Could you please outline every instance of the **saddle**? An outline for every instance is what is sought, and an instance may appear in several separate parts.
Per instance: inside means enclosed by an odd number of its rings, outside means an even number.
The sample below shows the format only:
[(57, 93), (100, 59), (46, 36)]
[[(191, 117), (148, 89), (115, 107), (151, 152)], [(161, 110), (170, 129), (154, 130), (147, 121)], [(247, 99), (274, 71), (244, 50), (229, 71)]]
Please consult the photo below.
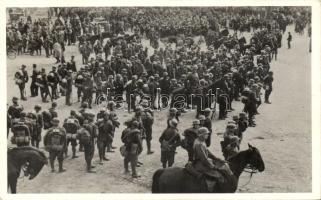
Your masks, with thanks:
[(221, 168), (214, 170), (209, 171), (204, 173), (202, 173), (196, 170), (193, 165), (192, 162), (188, 162), (185, 166), (184, 170), (189, 174), (205, 183), (209, 192), (213, 192), (214, 188), (217, 186), (224, 184), (226, 184), (227, 180), (224, 174), (221, 170), (223, 168)]

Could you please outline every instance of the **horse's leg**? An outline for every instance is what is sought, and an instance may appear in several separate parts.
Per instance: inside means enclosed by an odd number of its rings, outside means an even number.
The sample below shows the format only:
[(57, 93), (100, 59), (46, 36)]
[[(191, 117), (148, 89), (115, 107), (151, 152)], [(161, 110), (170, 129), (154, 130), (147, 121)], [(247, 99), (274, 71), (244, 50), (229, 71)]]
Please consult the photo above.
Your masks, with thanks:
[(10, 188), (12, 194), (16, 194), (17, 181), (18, 177), (12, 177), (8, 179), (8, 181)]

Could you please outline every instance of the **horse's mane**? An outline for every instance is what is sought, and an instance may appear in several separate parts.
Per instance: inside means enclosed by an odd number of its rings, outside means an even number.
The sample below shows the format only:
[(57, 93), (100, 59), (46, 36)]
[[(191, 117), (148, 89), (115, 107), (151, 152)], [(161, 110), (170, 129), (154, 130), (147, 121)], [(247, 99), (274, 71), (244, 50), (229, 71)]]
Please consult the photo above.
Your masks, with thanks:
[(248, 153), (249, 149), (241, 151), (236, 154), (232, 156), (227, 159), (228, 162), (232, 162), (234, 160), (239, 158), (240, 156), (245, 154)]
[(38, 149), (33, 147), (27, 146), (24, 146), (20, 147), (8, 148), (8, 153), (17, 153), (22, 150), (29, 151), (33, 151), (38, 153), (43, 159), (44, 160), (45, 160), (46, 162), (47, 158), (43, 151), (41, 151)]

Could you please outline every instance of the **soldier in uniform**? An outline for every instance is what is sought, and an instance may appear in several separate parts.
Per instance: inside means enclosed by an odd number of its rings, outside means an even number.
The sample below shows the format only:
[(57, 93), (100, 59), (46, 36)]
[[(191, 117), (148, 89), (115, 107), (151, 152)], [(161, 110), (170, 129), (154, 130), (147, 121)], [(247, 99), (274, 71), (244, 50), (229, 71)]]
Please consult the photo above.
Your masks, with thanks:
[(194, 122), (193, 120), (193, 127), (189, 128), (184, 131), (183, 136), (185, 137), (183, 143), (182, 142), (183, 147), (187, 150), (188, 154), (188, 159), (189, 161), (193, 161), (194, 152), (193, 150), (193, 146), (194, 142), (197, 137), (198, 133), (198, 130), (200, 126), (200, 122), (199, 120), (195, 120)]
[(95, 148), (94, 143), (95, 145), (95, 139), (97, 136), (97, 126), (93, 123), (95, 115), (92, 113), (88, 113), (88, 119), (85, 119), (84, 121), (83, 128), (81, 128), (78, 132), (80, 142), (83, 146), (84, 148), (84, 152), (87, 168), (87, 172), (90, 173), (94, 173), (96, 172), (91, 169), (95, 167), (96, 166), (93, 166), (91, 162), (93, 158)]
[(42, 68), (41, 73), (42, 74), (38, 75), (37, 81), (37, 85), (41, 88), (40, 89), (42, 100), (42, 102), (46, 103), (47, 101), (48, 103), (47, 98), (48, 94), (51, 98), (51, 102), (52, 100), (52, 96), (50, 95), (48, 81), (46, 73), (44, 68)]
[(139, 128), (139, 122), (137, 121), (132, 121), (128, 130), (123, 132), (122, 137), (121, 137), (123, 142), (124, 142), (126, 148), (126, 152), (124, 160), (124, 163), (125, 173), (129, 173), (128, 165), (130, 162), (131, 166), (132, 174), (132, 178), (138, 178), (141, 176), (137, 175), (136, 168), (138, 159), (138, 155), (142, 152), (142, 141), (141, 134)]
[(34, 148), (35, 147), (38, 140), (37, 125), (37, 117), (35, 113), (33, 112), (29, 112), (28, 114), (27, 112), (26, 119), (26, 125), (29, 127), (31, 139), (31, 144)]
[(77, 87), (77, 92), (78, 102), (80, 102), (80, 100), (81, 94), (83, 90), (83, 86), (84, 78), (83, 80), (82, 69), (76, 76), (75, 83), (76, 89)]
[(170, 123), (169, 122), (174, 119), (176, 119), (178, 123), (180, 121), (178, 116), (178, 112), (176, 108), (170, 108), (169, 113), (169, 115), (167, 121), (167, 125), (168, 129), (170, 127)]
[(131, 110), (135, 110), (136, 109), (136, 105), (135, 104), (136, 98), (137, 84), (137, 75), (133, 75), (135, 76), (132, 76), (132, 80), (127, 82), (124, 87), (124, 88), (126, 91), (126, 101), (128, 105), (128, 112), (131, 112)]
[(28, 81), (29, 79), (28, 74), (26, 70), (26, 66), (24, 65), (22, 65), (20, 70), (15, 73), (15, 79), (16, 83), (19, 87), (21, 99), (22, 100), (26, 101), (28, 99), (25, 96), (25, 85)]
[[(237, 136), (237, 127), (235, 122), (233, 123), (228, 123), (226, 127), (226, 131), (225, 131), (223, 136), (224, 140), (221, 143), (221, 144), (223, 155), (226, 161), (232, 154), (234, 155), (235, 153), (234, 148), (238, 148), (239, 150), (239, 143), (236, 143), (235, 138), (239, 138)], [(236, 145), (238, 146), (235, 146)]]
[(85, 100), (88, 104), (88, 108), (92, 109), (91, 108), (93, 95), (93, 82), (88, 74), (87, 76), (85, 76), (83, 84), (83, 95), (82, 102), (85, 102)]
[[(115, 130), (117, 128), (119, 128), (120, 124), (119, 120), (118, 122), (118, 117), (115, 110), (116, 106), (116, 103), (113, 101), (109, 101), (107, 105), (107, 108), (110, 115), (110, 120), (112, 121), (113, 125), (113, 131), (111, 132), (112, 134), (112, 138), (114, 138)], [(110, 140), (112, 141), (108, 144), (107, 149), (107, 151), (112, 149), (116, 149), (117, 148), (112, 145), (113, 140)]]
[(73, 110), (70, 111), (70, 115), (69, 117), (65, 119), (63, 126), (65, 128), (66, 132), (66, 138), (67, 138), (65, 154), (66, 158), (68, 155), (68, 149), (69, 143), (71, 143), (72, 149), (72, 159), (77, 158), (76, 154), (77, 138), (77, 132), (80, 127), (78, 120), (76, 117), (76, 112)]
[[(194, 159), (193, 165), (196, 171), (197, 171), (210, 177), (217, 177), (217, 174), (212, 174), (213, 170), (219, 170), (220, 172), (224, 172), (230, 175), (232, 175), (232, 174), (229, 168), (226, 164), (226, 162), (217, 157), (207, 149), (205, 142), (208, 136), (209, 131), (208, 131), (206, 127), (201, 127), (198, 132), (198, 134), (197, 138), (194, 143), (193, 147), (195, 160)], [(208, 186), (212, 182), (207, 180), (207, 182), (206, 180)], [(208, 188), (212, 188), (215, 186), (212, 186)]]
[(13, 97), (12, 100), (13, 104), (10, 106), (9, 107), (7, 112), (10, 117), (12, 124), (13, 126), (15, 122), (16, 121), (20, 119), (20, 115), (21, 113), (24, 109), (24, 107), (18, 103), (18, 99), (17, 97)]
[(240, 139), (240, 143), (243, 137), (243, 134), (247, 128), (248, 127), (248, 123), (246, 115), (246, 113), (242, 112), (240, 113), (239, 114), (239, 119), (237, 124), (238, 126), (238, 133), (237, 135)]
[(37, 69), (37, 65), (35, 64), (33, 64), (33, 71), (31, 77), (31, 86), (30, 84), (31, 97), (35, 97), (38, 96), (38, 87), (36, 83), (37, 79), (37, 76), (40, 74), (38, 70)]
[(111, 117), (109, 112), (104, 112), (104, 116), (97, 121), (98, 131), (97, 143), (97, 147), (99, 152), (100, 164), (103, 164), (103, 160), (107, 161), (110, 159), (107, 159), (105, 155), (106, 149), (110, 142), (111, 141), (113, 140), (113, 134), (114, 128), (113, 123), (110, 118)]
[(71, 99), (72, 89), (72, 82), (73, 84), (72, 76), (72, 72), (70, 69), (67, 73), (67, 76), (65, 78), (67, 82), (66, 85), (66, 105), (70, 106), (72, 105), (71, 102), (70, 97)]
[(209, 147), (211, 144), (212, 127), (212, 122), (210, 114), (211, 114), (211, 110), (210, 108), (206, 108), (204, 111), (205, 119), (203, 123), (203, 127), (206, 127), (207, 128), (209, 132), (209, 136), (208, 137), (205, 141), (207, 147)]
[(66, 145), (66, 132), (64, 128), (60, 127), (59, 126), (59, 119), (57, 118), (53, 118), (52, 121), (52, 127), (49, 129), (44, 137), (44, 145), (47, 151), (49, 151), (49, 157), (51, 169), (51, 172), (55, 172), (55, 170), (54, 163), (56, 158), (57, 158), (59, 165), (59, 171), (60, 173), (66, 171), (63, 167), (63, 159), (64, 159), (63, 155), (65, 151)]
[(141, 103), (143, 109), (141, 117), (142, 121), (142, 124), (144, 128), (146, 136), (147, 152), (148, 155), (154, 153), (151, 149), (152, 131), (152, 128), (154, 120), (154, 116), (153, 112), (150, 107), (149, 103), (145, 98)]
[(170, 167), (174, 164), (176, 147), (178, 147), (180, 145), (181, 141), (180, 135), (179, 135), (177, 127), (178, 122), (176, 119), (172, 119), (169, 123), (169, 127), (166, 128), (162, 134), (159, 139), (159, 141), (161, 144), (161, 160), (163, 168), (166, 168), (168, 163), (168, 167)]
[(39, 148), (39, 144), (41, 140), (41, 134), (43, 126), (43, 117), (41, 112), (40, 114), (41, 108), (41, 106), (37, 104), (34, 108), (36, 117), (36, 128), (35, 126), (36, 132), (36, 144), (35, 144), (37, 148)]
[(13, 134), (12, 139), (11, 137), (11, 142), (19, 147), (20, 146), (29, 146), (30, 142), (30, 130), (28, 126), (26, 125), (25, 120), (25, 113), (22, 112), (21, 115), (21, 120), (17, 121), (12, 127), (11, 130)]
[(265, 97), (265, 103), (270, 104), (272, 103), (269, 101), (269, 97), (272, 91), (273, 74), (273, 73), (271, 70), (269, 73), (268, 71), (268, 75), (264, 78), (263, 82), (264, 81)]

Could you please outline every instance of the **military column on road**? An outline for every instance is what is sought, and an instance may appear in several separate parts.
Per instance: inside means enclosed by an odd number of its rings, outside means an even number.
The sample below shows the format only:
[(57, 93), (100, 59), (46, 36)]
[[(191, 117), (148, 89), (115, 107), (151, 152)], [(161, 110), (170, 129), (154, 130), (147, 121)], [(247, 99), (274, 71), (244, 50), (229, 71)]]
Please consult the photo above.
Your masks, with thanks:
[[(181, 12), (175, 8), (168, 11), (182, 16), (169, 15), (175, 18), (170, 20), (155, 9), (143, 21), (136, 9), (126, 14), (116, 12), (106, 18), (107, 22), (103, 25), (105, 32), (101, 32), (101, 25), (92, 23), (93, 18), (86, 10), (67, 8), (62, 10), (53, 27), (39, 22), (28, 23), (18, 22), (17, 28), (7, 36), (13, 46), (15, 41), (20, 49), (20, 42), (24, 43), (24, 37), (31, 35), (27, 43), (33, 53), (33, 38), (42, 38), (46, 54), (49, 60), (52, 49), (56, 63), (48, 74), (45, 68), (38, 70), (39, 65), (34, 64), (32, 68), (30, 91), (32, 96), (27, 99), (26, 88), (29, 78), (26, 65), (22, 64), (20, 70), (15, 73), (15, 84), (19, 87), (21, 100), (28, 103), (39, 96), (39, 90), (43, 106), (51, 101), (52, 107), (48, 110), (42, 110), (41, 105), (34, 105), (34, 111), (26, 112), (17, 97), (13, 97), (7, 113), (8, 125), (7, 137), (12, 132), (11, 143), (20, 146), (32, 145), (39, 149), (39, 143), (43, 139), (45, 150), (49, 152), (51, 171), (55, 171), (54, 161), (57, 157), (60, 173), (70, 169), (62, 164), (64, 159), (69, 156), (69, 143), (71, 147), (73, 160), (77, 158), (77, 145), (84, 154), (87, 172), (96, 173), (92, 161), (96, 147), (98, 150), (99, 164), (103, 165), (105, 161), (109, 161), (106, 152), (110, 153), (114, 152), (113, 142), (121, 123), (125, 124), (126, 128), (122, 130), (121, 139), (123, 146), (119, 147), (124, 160), (124, 169), (127, 174), (130, 170), (133, 178), (140, 178), (136, 168), (144, 164), (139, 159), (144, 151), (143, 145), (146, 141), (147, 155), (152, 155), (156, 151), (161, 151), (161, 162), (164, 169), (174, 164), (176, 149), (182, 146), (186, 151), (186, 155), (197, 171), (204, 173), (204, 169), (221, 170), (207, 159), (210, 158), (224, 162), (206, 150), (212, 145), (213, 123), (216, 112), (216, 103), (219, 108), (218, 120), (225, 120), (233, 107), (234, 101), (241, 101), (244, 105), (243, 109), (228, 122), (221, 143), (223, 157), (227, 160), (239, 152), (243, 135), (247, 128), (256, 126), (255, 118), (262, 103), (261, 95), (264, 89), (264, 104), (271, 104), (270, 98), (274, 78), (271, 69), (272, 60), (277, 60), (278, 49), (282, 47), (282, 38), (287, 26), (293, 23), (300, 23), (301, 28), (297, 28), (298, 32), (303, 30), (310, 19), (310, 14), (303, 10), (299, 16), (289, 8), (272, 10), (264, 19), (254, 9), (251, 13), (241, 12), (233, 18), (228, 11), (217, 9), (218, 16), (212, 13), (191, 15), (194, 11), (187, 9)], [(166, 126), (159, 139), (161, 149), (152, 148), (154, 117), (154, 111), (167, 112), (168, 107), (169, 113)], [(196, 107), (196, 118), (190, 127), (179, 133), (177, 127), (184, 118), (184, 113)], [(62, 120), (57, 106), (61, 97), (65, 98), (64, 104), (68, 106), (82, 104), (79, 111), (68, 109), (70, 116)], [(133, 116), (125, 122), (120, 122), (116, 111), (121, 109), (125, 109), (130, 113), (134, 112)], [(69, 46), (77, 43), (80, 55), (72, 55), (68, 62), (65, 56)], [(250, 32), (252, 35), (248, 43), (245, 37), (239, 37), (244, 32)], [(236, 27), (237, 23), (230, 23), (227, 28), (226, 19), (241, 22), (241, 27)], [(153, 47), (144, 47), (144, 40), (150, 40)], [(82, 56), (82, 64), (76, 63), (75, 57)], [(73, 93), (77, 93), (77, 103), (72, 101)], [(290, 33), (287, 40), (290, 49), (292, 37)], [(195, 41), (200, 34), (205, 40)], [(229, 29), (235, 29), (235, 34), (229, 34)], [(159, 47), (158, 42), (164, 43), (165, 47)], [(33, 29), (23, 28), (30, 25)], [(152, 54), (149, 48), (155, 49)], [(99, 112), (94, 112), (98, 106)], [(186, 21), (179, 20), (186, 17)]]

